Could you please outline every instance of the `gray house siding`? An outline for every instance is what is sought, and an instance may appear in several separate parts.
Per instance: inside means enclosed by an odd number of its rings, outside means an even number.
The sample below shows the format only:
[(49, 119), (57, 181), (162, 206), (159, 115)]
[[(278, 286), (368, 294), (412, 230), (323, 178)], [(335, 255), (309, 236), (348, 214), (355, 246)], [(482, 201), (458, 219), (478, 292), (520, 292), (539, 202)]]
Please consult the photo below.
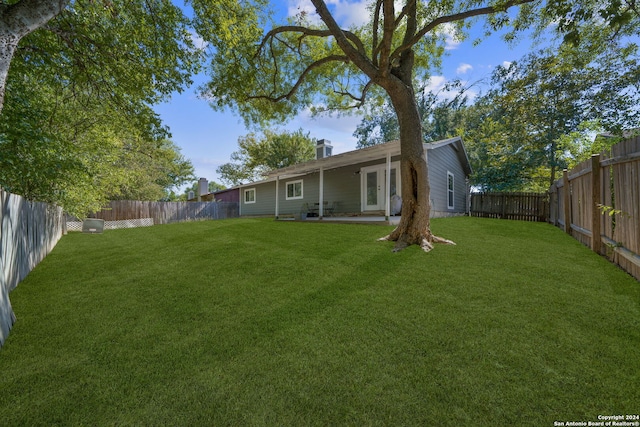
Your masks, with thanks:
[[(241, 215), (253, 216), (264, 215), (273, 215), (275, 211), (275, 182), (267, 182), (263, 183), (256, 183), (240, 188), (240, 209)], [(253, 188), (256, 192), (255, 199), (255, 203), (245, 203), (245, 191)]]
[[(279, 213), (286, 215), (300, 213), (302, 208), (305, 203), (311, 203), (319, 201), (319, 173), (312, 173), (310, 174), (299, 177), (286, 178), (280, 179), (279, 188)], [(303, 184), (303, 199), (286, 200), (287, 183), (302, 180)]]
[(359, 171), (359, 166), (355, 165), (351, 166), (326, 171), (324, 173), (324, 200), (328, 202), (328, 205), (335, 205), (336, 208), (335, 213), (351, 213), (360, 211), (360, 175), (355, 171)]
[[(376, 165), (383, 165), (385, 161), (372, 161), (324, 171), (324, 200), (327, 206), (335, 206), (335, 214), (356, 213), (361, 212), (361, 183), (360, 168)], [(319, 172), (314, 172), (302, 176), (282, 178), (279, 181), (279, 215), (294, 215), (300, 212), (305, 203), (311, 206), (319, 201)], [(275, 181), (264, 182), (252, 184), (242, 187), (240, 194), (240, 198), (242, 205), (242, 215), (250, 216), (271, 215), (275, 214), (275, 193), (276, 185)], [(303, 199), (286, 200), (286, 192), (287, 182), (303, 180)], [(253, 187), (256, 191), (256, 203), (244, 203), (244, 191)], [(391, 161), (397, 161), (400, 157), (393, 157)]]
[[(438, 148), (427, 150), (427, 158), (429, 170), (430, 193), (432, 216), (444, 216), (456, 213), (464, 213), (466, 210), (466, 176), (458, 157), (456, 150), (452, 145), (446, 145)], [(454, 202), (453, 209), (448, 208), (448, 176), (447, 171), (454, 175)]]
[[(360, 163), (325, 172), (325, 199), (330, 203), (337, 202), (336, 213), (358, 213), (362, 211), (361, 194), (362, 194), (360, 169), (365, 167), (377, 165), (384, 165), (387, 161), (383, 159), (374, 161)], [(391, 158), (391, 162), (399, 161), (399, 156)], [(327, 184), (331, 181), (331, 185)]]
[[(276, 177), (278, 177), (278, 215), (285, 216), (299, 214), (305, 205), (315, 209), (320, 199), (320, 166), (316, 161), (307, 166), (295, 167), (284, 170), (282, 175), (272, 174), (270, 180), (247, 185), (240, 188), (241, 214), (246, 216), (267, 215), (274, 215), (276, 210)], [(466, 179), (469, 168), (461, 141), (450, 140), (437, 143), (427, 150), (427, 157), (431, 192), (432, 216), (445, 216), (453, 214), (465, 213), (467, 209), (467, 186)], [(358, 155), (348, 154), (354, 163), (328, 161), (327, 165), (335, 164), (334, 168), (323, 170), (323, 199), (326, 207), (335, 208), (334, 214), (350, 214), (362, 212), (362, 168), (373, 166), (385, 166), (384, 151), (380, 150), (381, 157), (368, 156), (369, 160), (358, 162)], [(287, 182), (302, 181), (302, 198), (287, 200)], [(448, 207), (448, 172), (454, 176), (454, 201), (453, 208)], [(255, 188), (256, 203), (245, 203), (245, 190)], [(392, 163), (399, 161), (400, 155), (391, 156)]]
[[(304, 203), (318, 202), (319, 180), (319, 175), (316, 173), (298, 177), (294, 177), (281, 179), (278, 184), (279, 214), (284, 215), (299, 214)], [(276, 181), (253, 183), (241, 188), (240, 192), (241, 202), (241, 214), (248, 216), (274, 215), (276, 205), (275, 201)], [(287, 183), (301, 180), (303, 184), (303, 199), (286, 200)], [(244, 192), (253, 188), (256, 190), (256, 203), (245, 203)]]

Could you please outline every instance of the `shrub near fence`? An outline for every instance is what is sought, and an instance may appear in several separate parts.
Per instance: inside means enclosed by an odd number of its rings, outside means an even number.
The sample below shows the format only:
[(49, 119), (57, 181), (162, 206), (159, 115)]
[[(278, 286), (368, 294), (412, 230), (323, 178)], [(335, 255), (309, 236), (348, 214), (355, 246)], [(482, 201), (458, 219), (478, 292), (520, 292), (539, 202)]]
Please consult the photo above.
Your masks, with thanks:
[(519, 192), (513, 192), (509, 193), (473, 193), (471, 196), (471, 216), (493, 218), (517, 220), (541, 222), (545, 222), (548, 216), (549, 207), (547, 194)]
[(61, 208), (43, 203), (29, 201), (20, 196), (5, 192), (0, 189), (0, 346), (3, 344), (15, 320), (8, 295), (27, 275), (54, 247), (64, 233), (64, 216)]
[(235, 218), (239, 216), (238, 202), (164, 202), (142, 201), (111, 201), (108, 206), (88, 217), (103, 219), (106, 221), (120, 221), (147, 218), (152, 218), (155, 224), (165, 224), (173, 222), (207, 219), (220, 219)]
[(593, 156), (590, 160), (583, 162), (570, 171), (564, 170), (563, 179), (556, 181), (549, 191), (551, 203), (550, 210), (550, 222), (562, 228), (568, 233), (599, 254), (605, 255), (635, 277), (640, 280), (640, 136), (616, 144), (609, 152)]

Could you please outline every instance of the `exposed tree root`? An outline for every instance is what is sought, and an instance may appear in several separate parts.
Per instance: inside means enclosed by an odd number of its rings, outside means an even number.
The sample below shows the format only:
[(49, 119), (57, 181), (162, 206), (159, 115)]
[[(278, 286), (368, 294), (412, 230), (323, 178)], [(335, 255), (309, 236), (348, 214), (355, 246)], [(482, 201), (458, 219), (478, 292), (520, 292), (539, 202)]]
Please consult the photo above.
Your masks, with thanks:
[[(430, 235), (431, 239), (423, 238), (422, 239), (419, 245), (423, 251), (428, 252), (434, 248), (434, 244), (437, 243), (449, 245), (457, 245), (452, 241), (438, 236)], [(398, 252), (406, 248), (412, 244), (403, 239), (399, 238), (396, 240), (396, 244), (392, 252)], [(380, 241), (394, 241), (393, 237), (391, 234), (376, 240)]]
[(434, 248), (433, 244), (426, 239), (423, 239), (420, 246), (421, 248), (424, 252), (428, 252), (432, 250)]
[(433, 235), (435, 236), (432, 236), (432, 239), (434, 243), (439, 243), (449, 245), (456, 245), (456, 243), (450, 240), (437, 236)]

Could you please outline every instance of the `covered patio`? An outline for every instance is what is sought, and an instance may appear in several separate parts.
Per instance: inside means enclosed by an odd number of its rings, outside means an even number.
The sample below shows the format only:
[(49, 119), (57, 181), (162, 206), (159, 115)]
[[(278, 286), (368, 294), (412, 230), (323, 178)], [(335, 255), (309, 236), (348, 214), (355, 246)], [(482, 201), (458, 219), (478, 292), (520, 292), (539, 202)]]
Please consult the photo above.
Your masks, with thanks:
[(293, 216), (283, 216), (275, 219), (282, 221), (298, 221), (313, 222), (317, 223), (324, 222), (340, 223), (365, 224), (394, 225), (399, 224), (401, 217), (399, 216), (392, 216), (386, 217), (382, 215), (339, 215), (332, 216), (316, 217), (308, 217), (304, 218)]
[[(308, 212), (314, 214), (307, 216), (306, 220), (315, 221), (323, 220), (327, 221), (372, 222), (395, 223), (399, 222), (399, 217), (392, 217), (392, 209), (390, 197), (392, 185), (391, 181), (392, 171), (392, 156), (400, 156), (400, 141), (391, 142), (332, 156), (319, 158), (315, 160), (271, 171), (267, 174), (268, 180), (275, 180), (275, 219), (280, 219), (281, 212), (279, 199), (278, 195), (280, 191), (280, 181), (317, 173), (319, 177), (318, 182), (317, 201), (307, 202)], [(325, 172), (348, 166), (370, 162), (377, 160), (384, 160), (384, 187), (382, 192), (384, 201), (383, 210), (378, 214), (366, 214), (362, 213), (348, 214), (334, 212), (335, 202), (329, 203), (325, 198)]]

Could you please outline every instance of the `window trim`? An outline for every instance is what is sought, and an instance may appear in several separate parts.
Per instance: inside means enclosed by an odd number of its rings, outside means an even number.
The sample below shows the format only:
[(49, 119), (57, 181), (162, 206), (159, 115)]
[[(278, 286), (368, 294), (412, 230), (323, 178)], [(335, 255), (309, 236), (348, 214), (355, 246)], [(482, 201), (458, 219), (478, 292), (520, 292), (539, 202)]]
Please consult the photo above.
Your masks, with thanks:
[[(290, 181), (286, 182), (285, 187), (285, 199), (288, 200), (299, 200), (304, 198), (304, 188), (303, 179), (299, 179), (299, 180)], [(288, 189), (290, 185), (294, 185), (299, 183), (300, 185), (300, 196), (293, 196), (289, 197), (289, 193)], [(295, 193), (295, 186), (294, 188), (294, 195)]]
[[(243, 203), (246, 204), (252, 204), (256, 203), (256, 189), (257, 188), (254, 187), (250, 188), (244, 189), (243, 196)], [(253, 200), (251, 201), (247, 201), (247, 194), (251, 192), (253, 192)]]
[(449, 171), (447, 171), (447, 208), (450, 209), (454, 209), (455, 207), (455, 178), (454, 174)]

